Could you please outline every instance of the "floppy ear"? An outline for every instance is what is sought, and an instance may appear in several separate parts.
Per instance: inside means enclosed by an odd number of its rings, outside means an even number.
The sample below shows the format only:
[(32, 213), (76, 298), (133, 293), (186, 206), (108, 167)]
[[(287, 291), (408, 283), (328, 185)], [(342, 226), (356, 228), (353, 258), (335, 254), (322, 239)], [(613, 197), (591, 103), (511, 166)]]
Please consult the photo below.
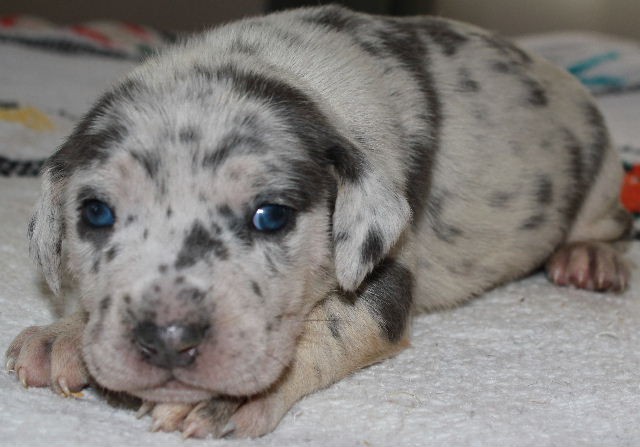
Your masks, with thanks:
[(62, 244), (64, 233), (62, 206), (63, 180), (56, 181), (48, 170), (43, 170), (43, 180), (41, 194), (36, 205), (33, 215), (28, 227), (29, 251), (31, 257), (40, 268), (50, 288), (57, 296), (60, 292), (62, 271)]
[(333, 233), (335, 264), (337, 278), (340, 285), (345, 291), (354, 291), (379, 262), (385, 258), (407, 226), (411, 217), (411, 211), (403, 189), (403, 182), (394, 181), (393, 176), (365, 157), (364, 153), (353, 145), (332, 148), (328, 157), (332, 160), (338, 178), (336, 199), (333, 217)]

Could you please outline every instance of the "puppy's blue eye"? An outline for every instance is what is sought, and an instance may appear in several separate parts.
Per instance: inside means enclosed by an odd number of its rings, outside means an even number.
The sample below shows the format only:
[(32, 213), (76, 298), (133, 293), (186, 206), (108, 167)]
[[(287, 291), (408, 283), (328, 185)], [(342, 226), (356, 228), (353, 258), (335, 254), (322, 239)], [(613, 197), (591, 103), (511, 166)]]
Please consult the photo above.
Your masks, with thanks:
[(292, 209), (288, 207), (281, 205), (268, 204), (262, 206), (256, 210), (252, 221), (255, 228), (260, 231), (269, 232), (277, 231), (285, 227), (288, 222), (289, 222), (292, 215)]
[(115, 218), (113, 210), (104, 202), (97, 200), (88, 200), (83, 204), (81, 212), (83, 221), (91, 227), (98, 228), (111, 227), (115, 222)]

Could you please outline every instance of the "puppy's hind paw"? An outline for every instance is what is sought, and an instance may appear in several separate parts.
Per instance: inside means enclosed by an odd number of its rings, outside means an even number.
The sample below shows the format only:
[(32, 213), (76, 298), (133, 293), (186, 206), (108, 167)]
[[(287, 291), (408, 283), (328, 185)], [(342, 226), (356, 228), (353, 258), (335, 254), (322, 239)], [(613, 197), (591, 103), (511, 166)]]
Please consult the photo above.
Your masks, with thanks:
[(623, 292), (627, 287), (630, 275), (628, 266), (621, 253), (608, 243), (598, 242), (579, 242), (560, 247), (547, 262), (546, 267), (547, 274), (551, 281), (560, 286), (572, 286), (583, 289), (602, 292), (608, 291)]

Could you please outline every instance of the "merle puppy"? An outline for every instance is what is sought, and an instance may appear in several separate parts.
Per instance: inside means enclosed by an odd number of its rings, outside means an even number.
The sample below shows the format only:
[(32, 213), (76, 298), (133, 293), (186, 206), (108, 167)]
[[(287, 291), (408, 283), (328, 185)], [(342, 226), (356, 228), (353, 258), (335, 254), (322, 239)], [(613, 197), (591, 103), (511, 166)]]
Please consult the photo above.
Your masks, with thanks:
[(408, 345), (409, 321), (414, 312), (453, 306), (496, 286), (545, 266), (552, 282), (600, 291), (626, 289), (629, 271), (613, 243), (628, 235), (631, 220), (618, 200), (622, 171), (600, 114), (587, 92), (568, 74), (491, 33), (463, 24), (431, 17), (399, 18), (371, 16), (333, 6), (295, 10), (237, 22), (200, 34), (153, 57), (102, 96), (44, 167), (42, 194), (29, 227), (30, 251), (54, 293), (60, 293), (62, 273), (69, 272), (81, 295), (80, 311), (51, 325), (23, 330), (8, 350), (8, 366), (26, 386), (50, 386), (65, 395), (84, 386), (91, 378), (104, 388), (140, 397), (153, 412), (156, 429), (183, 431), (186, 436), (257, 436), (270, 432), (296, 400), (363, 367), (393, 355)]

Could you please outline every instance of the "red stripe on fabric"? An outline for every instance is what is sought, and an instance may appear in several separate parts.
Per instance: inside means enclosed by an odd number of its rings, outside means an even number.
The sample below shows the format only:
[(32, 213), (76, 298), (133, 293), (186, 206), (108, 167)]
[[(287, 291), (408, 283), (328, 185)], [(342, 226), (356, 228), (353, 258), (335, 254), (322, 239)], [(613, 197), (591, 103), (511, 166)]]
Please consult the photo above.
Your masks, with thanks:
[(15, 26), (18, 19), (18, 15), (9, 15), (7, 16), (1, 16), (0, 19), (0, 26), (7, 27), (11, 27)]
[(112, 44), (112, 41), (105, 35), (98, 31), (89, 27), (84, 26), (80, 25), (76, 25), (71, 27), (72, 31), (78, 34), (96, 41), (109, 48)]
[(146, 38), (147, 40), (150, 36), (151, 37), (149, 32), (142, 26), (134, 23), (130, 23), (124, 22), (122, 24), (124, 28), (125, 28), (133, 34), (137, 35), (137, 36)]

